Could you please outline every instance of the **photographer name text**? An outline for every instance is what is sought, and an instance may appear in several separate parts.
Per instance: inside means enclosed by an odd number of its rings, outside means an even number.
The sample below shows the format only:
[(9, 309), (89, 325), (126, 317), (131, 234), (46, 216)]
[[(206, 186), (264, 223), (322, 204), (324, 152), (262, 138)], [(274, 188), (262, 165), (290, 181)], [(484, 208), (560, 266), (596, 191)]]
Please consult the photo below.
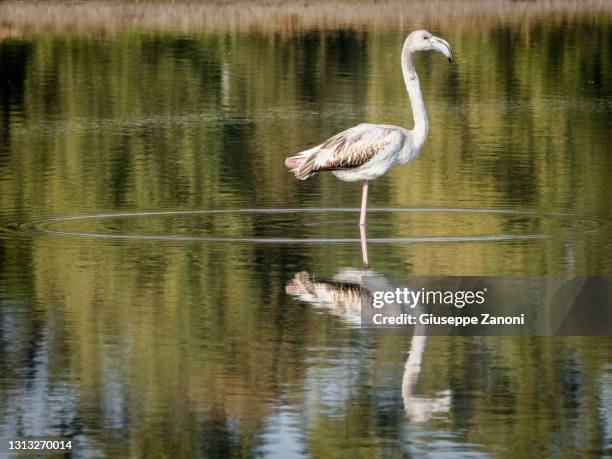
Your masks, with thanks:
[(478, 316), (438, 316), (426, 313), (416, 315), (405, 313), (387, 316), (381, 313), (377, 313), (372, 316), (372, 323), (375, 325), (397, 326), (414, 325), (445, 325), (459, 327), (466, 327), (476, 325), (525, 325), (525, 314), (521, 314), (516, 316), (494, 316), (490, 314), (483, 313)]

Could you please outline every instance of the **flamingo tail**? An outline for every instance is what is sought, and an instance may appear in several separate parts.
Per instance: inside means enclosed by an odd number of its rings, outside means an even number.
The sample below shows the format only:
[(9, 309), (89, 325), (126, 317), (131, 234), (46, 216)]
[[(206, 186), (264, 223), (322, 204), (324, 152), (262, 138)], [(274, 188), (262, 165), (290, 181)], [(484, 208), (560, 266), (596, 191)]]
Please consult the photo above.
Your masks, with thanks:
[(318, 151), (320, 147), (316, 147), (302, 152), (294, 156), (286, 158), (285, 164), (296, 177), (301, 180), (306, 180), (315, 174), (314, 170), (313, 172), (315, 155)]

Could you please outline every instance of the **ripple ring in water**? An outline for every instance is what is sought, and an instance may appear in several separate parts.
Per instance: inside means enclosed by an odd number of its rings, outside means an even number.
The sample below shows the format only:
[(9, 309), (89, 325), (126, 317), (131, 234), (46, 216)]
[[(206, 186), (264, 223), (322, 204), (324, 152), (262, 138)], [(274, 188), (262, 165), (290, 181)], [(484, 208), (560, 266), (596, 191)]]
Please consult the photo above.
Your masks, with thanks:
[[(84, 231), (77, 228), (68, 230), (56, 227), (62, 224), (68, 223), (103, 222), (113, 220), (152, 218), (195, 218), (199, 216), (254, 214), (279, 215), (295, 214), (358, 213), (360, 208), (246, 208), (242, 209), (225, 209), (162, 211), (123, 212), (57, 217), (33, 221), (19, 226), (17, 232), (22, 233), (49, 235), (53, 236), (95, 238), (119, 240), (197, 241), (284, 244), (327, 244), (360, 242), (358, 237), (274, 237), (229, 235), (157, 234), (150, 234), (118, 232), (106, 231)], [(466, 208), (370, 208), (368, 214), (388, 213), (467, 214), (465, 215), (482, 214), (536, 219), (551, 218), (568, 219), (584, 231), (599, 227), (604, 223), (592, 217), (576, 216), (568, 213), (527, 211), (504, 209)], [(421, 243), (497, 241), (543, 239), (550, 236), (544, 234), (486, 234), (482, 235), (455, 235), (407, 237), (368, 237), (368, 243)], [(298, 221), (291, 223), (294, 227), (300, 225)]]

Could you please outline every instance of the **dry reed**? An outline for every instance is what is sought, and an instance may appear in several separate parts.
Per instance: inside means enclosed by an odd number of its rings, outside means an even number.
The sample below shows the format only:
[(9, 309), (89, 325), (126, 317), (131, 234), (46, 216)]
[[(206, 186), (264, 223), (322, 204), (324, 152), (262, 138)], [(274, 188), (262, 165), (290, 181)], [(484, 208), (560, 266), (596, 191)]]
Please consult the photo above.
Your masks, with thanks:
[(412, 0), (361, 0), (355, 1), (333, 0), (248, 1), (243, 0), (159, 2), (123, 1), (102, 0), (98, 1), (52, 1), (0, 1), (0, 36), (45, 33), (114, 34), (131, 27), (161, 30), (191, 31), (209, 29), (242, 30), (289, 33), (301, 30), (372, 27), (407, 27), (421, 24), (429, 27), (451, 25), (455, 27), (474, 26), (488, 27), (500, 23), (520, 23), (546, 15), (558, 20), (587, 15), (594, 17), (601, 14), (611, 15), (612, 3), (608, 0), (546, 0), (524, 1), (500, 0), (432, 0), (427, 2)]

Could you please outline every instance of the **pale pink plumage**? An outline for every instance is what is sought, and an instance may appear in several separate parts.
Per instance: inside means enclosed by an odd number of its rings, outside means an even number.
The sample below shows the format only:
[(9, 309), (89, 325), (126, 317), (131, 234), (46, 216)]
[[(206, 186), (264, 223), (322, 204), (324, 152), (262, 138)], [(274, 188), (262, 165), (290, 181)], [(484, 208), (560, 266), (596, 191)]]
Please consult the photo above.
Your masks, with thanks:
[[(407, 130), (396, 126), (365, 124), (361, 124), (335, 135), (318, 146), (286, 159), (285, 164), (298, 179), (305, 180), (322, 171), (349, 171), (379, 163), (386, 166), (370, 172), (367, 177), (357, 177), (356, 180), (366, 179), (372, 179), (382, 174), (397, 161), (407, 136)], [(336, 174), (339, 178), (350, 181), (352, 179)]]

